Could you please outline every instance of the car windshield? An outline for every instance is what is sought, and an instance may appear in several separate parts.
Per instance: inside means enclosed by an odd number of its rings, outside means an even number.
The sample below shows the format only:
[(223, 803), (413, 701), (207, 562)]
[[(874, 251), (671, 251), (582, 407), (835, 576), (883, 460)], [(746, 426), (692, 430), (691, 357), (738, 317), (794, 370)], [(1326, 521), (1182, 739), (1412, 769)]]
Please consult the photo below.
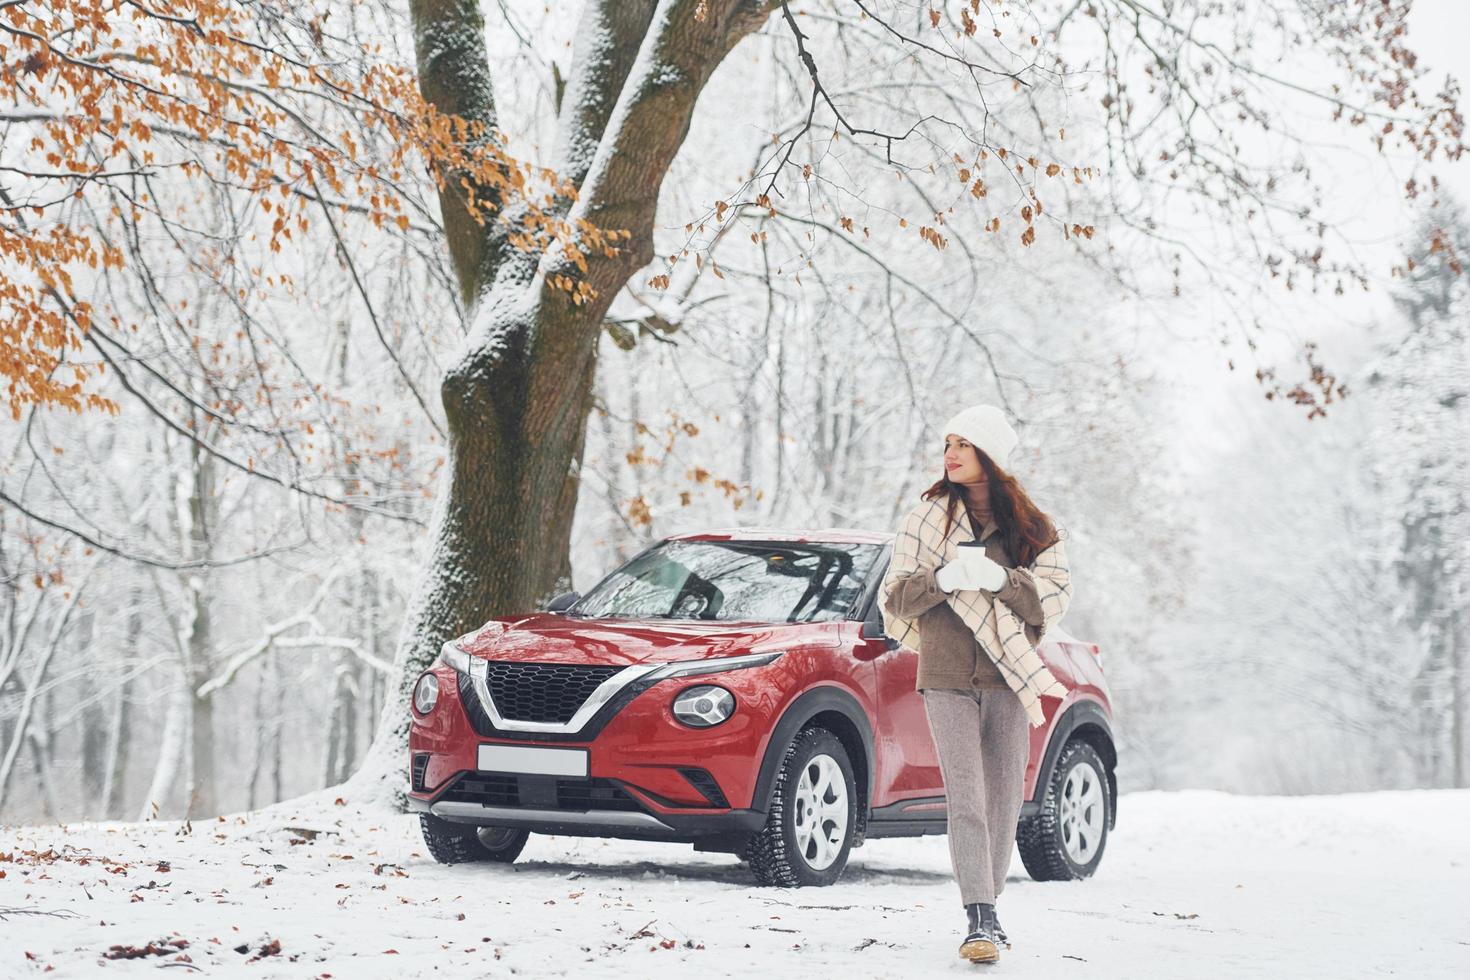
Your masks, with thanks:
[(806, 622), (842, 619), (859, 595), (882, 549), (880, 544), (670, 540), (639, 556), (611, 574), (568, 610), (569, 615), (591, 618), (660, 618), (713, 621)]

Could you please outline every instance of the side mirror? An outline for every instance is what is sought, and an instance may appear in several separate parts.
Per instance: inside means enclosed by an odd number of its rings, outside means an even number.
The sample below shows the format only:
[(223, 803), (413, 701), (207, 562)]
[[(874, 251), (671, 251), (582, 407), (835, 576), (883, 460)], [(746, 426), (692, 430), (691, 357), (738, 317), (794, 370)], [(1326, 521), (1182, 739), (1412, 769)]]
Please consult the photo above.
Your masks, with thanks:
[(860, 630), (860, 636), (866, 639), (884, 639), (886, 650), (896, 650), (901, 644), (896, 640), (885, 633), (883, 621), (880, 615), (873, 615), (864, 621)]
[(562, 612), (568, 608), (581, 598), (580, 593), (574, 591), (558, 594), (548, 602), (544, 607), (544, 611), (549, 612)]

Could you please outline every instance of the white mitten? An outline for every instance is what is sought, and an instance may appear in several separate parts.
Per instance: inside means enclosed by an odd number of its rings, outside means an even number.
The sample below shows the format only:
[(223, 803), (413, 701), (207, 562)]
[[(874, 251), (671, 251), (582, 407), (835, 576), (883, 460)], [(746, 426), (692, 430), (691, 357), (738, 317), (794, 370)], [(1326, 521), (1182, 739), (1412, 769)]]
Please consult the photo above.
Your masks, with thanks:
[(1005, 572), (1005, 566), (982, 555), (976, 555), (975, 563), (980, 575), (980, 583), (979, 588), (988, 589), (992, 592), (999, 592), (1010, 584), (1010, 573)]
[(979, 588), (979, 576), (971, 563), (960, 557), (938, 569), (935, 574), (936, 583), (946, 592)]
[(936, 582), (946, 593), (962, 589), (985, 589), (991, 591), (999, 591), (1008, 583), (1009, 577), (1004, 567), (990, 559), (978, 548), (968, 547), (959, 549), (956, 559), (936, 571)]

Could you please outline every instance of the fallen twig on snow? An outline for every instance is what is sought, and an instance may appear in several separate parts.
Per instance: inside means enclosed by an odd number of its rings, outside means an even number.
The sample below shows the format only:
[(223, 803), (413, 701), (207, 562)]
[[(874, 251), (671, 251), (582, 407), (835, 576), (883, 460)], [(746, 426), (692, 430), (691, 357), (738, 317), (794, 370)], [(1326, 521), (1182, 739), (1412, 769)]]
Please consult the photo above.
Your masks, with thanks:
[(45, 910), (32, 907), (6, 907), (0, 906), (0, 920), (4, 920), (7, 916), (16, 915), (51, 916), (61, 918), (78, 918), (79, 914), (69, 909)]
[(761, 900), (767, 904), (773, 904), (805, 910), (814, 909), (844, 911), (853, 909), (886, 911), (891, 912), (912, 912), (913, 909), (891, 907), (872, 905), (824, 905), (793, 903), (779, 900), (762, 898)]
[(895, 943), (884, 942), (871, 938), (864, 938), (857, 946), (853, 947), (853, 951), (858, 952), (876, 944), (883, 945), (890, 948), (899, 948)]

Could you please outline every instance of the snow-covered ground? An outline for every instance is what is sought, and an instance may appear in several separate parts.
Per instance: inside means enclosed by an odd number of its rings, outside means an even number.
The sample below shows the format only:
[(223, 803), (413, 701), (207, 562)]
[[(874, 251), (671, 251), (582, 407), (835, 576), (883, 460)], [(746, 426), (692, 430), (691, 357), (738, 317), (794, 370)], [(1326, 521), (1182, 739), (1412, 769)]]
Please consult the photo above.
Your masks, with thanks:
[[(411, 817), (358, 812), (349, 805), (303, 803), (187, 828), (175, 823), (0, 828), (0, 977), (153, 975), (164, 966), (219, 976), (360, 978), (682, 974), (898, 977), (991, 973), (1019, 977), (1470, 977), (1470, 790), (1367, 793), (1325, 797), (1242, 797), (1207, 791), (1133, 793), (1121, 798), (1119, 823), (1098, 875), (1084, 882), (1034, 883), (1016, 858), (998, 908), (1013, 945), (995, 966), (972, 966), (956, 956), (963, 918), (943, 838), (872, 841), (856, 852), (843, 880), (828, 889), (778, 890), (755, 887), (736, 859), (681, 846), (534, 836), (516, 866), (438, 866), (428, 858)], [(164, 955), (108, 960), (109, 949), (184, 941)]]

